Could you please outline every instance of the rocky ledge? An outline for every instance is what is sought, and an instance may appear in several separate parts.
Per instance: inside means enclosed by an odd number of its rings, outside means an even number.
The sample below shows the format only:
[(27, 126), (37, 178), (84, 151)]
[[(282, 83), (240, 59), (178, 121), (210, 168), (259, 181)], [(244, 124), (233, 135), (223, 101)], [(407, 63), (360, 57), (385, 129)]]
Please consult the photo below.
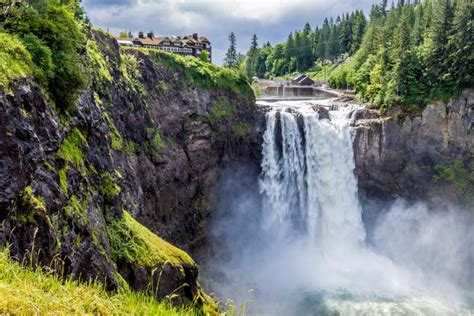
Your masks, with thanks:
[(472, 206), (472, 181), (474, 154), (474, 90), (466, 90), (457, 98), (447, 103), (437, 102), (429, 104), (418, 117), (404, 117), (398, 108), (393, 109), (384, 116), (377, 110), (365, 109), (354, 112), (354, 126), (355, 130), (354, 147), (356, 167), (360, 191), (363, 195), (385, 199), (400, 197), (411, 199), (424, 199), (437, 203), (452, 202)]

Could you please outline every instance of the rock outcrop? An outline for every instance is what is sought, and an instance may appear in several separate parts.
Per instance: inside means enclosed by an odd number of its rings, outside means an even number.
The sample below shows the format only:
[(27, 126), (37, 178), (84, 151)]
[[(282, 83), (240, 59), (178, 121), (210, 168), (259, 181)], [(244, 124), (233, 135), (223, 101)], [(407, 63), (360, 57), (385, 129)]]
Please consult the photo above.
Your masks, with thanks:
[(197, 283), (197, 266), (188, 255), (164, 241), (168, 241), (196, 254), (206, 242), (206, 226), (214, 206), (213, 187), (222, 169), (235, 161), (246, 161), (258, 168), (260, 159), (261, 123), (263, 116), (255, 112), (253, 93), (246, 81), (225, 70), (162, 53), (150, 53), (133, 50), (121, 51), (114, 40), (102, 33), (94, 32), (88, 46), (89, 63), (94, 68), (91, 87), (84, 92), (74, 108), (66, 112), (55, 109), (38, 87), (28, 79), (13, 83), (13, 93), (0, 92), (0, 243), (9, 244), (11, 256), (20, 261), (52, 266), (62, 273), (84, 280), (97, 279), (106, 282), (109, 288), (116, 288), (124, 279), (132, 288), (140, 290), (152, 287), (158, 297), (178, 296), (178, 300), (203, 300), (204, 296)]
[(357, 111), (354, 115), (355, 138), (354, 145), (356, 168), (360, 191), (365, 195), (387, 199), (402, 197), (410, 199), (426, 199), (437, 203), (445, 201), (464, 203), (462, 195), (452, 181), (444, 181), (438, 177), (440, 166), (450, 166), (456, 160), (461, 161), (469, 171), (469, 161), (474, 157), (474, 90), (465, 90), (459, 97), (446, 104), (441, 102), (429, 104), (419, 117), (403, 117), (399, 109), (393, 109), (386, 115), (382, 115), (376, 110), (365, 109)]

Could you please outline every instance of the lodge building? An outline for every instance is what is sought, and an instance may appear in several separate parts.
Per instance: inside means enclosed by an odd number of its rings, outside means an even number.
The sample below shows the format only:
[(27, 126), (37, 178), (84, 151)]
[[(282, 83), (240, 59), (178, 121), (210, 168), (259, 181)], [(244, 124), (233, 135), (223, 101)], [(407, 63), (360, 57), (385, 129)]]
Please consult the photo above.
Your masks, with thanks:
[(143, 32), (139, 32), (138, 38), (128, 37), (130, 38), (115, 38), (120, 46), (138, 47), (161, 50), (182, 55), (198, 57), (202, 51), (206, 51), (211, 62), (212, 60), (212, 49), (211, 42), (206, 37), (200, 36), (196, 33), (184, 36), (169, 36), (155, 37), (153, 32), (150, 32), (145, 36)]

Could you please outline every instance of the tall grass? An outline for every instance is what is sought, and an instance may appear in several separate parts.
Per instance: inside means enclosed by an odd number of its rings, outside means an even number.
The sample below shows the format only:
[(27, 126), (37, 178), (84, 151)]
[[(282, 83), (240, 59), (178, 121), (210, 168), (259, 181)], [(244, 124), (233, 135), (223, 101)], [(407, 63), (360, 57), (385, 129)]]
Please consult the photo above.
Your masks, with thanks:
[(189, 306), (177, 308), (172, 306), (167, 302), (157, 302), (153, 297), (143, 294), (133, 292), (125, 287), (114, 293), (107, 292), (101, 284), (91, 282), (86, 284), (70, 280), (62, 281), (47, 268), (39, 268), (34, 271), (10, 260), (7, 248), (0, 251), (0, 252), (0, 314), (26, 315), (37, 314), (72, 315), (82, 314), (115, 315), (203, 315), (202, 311)]

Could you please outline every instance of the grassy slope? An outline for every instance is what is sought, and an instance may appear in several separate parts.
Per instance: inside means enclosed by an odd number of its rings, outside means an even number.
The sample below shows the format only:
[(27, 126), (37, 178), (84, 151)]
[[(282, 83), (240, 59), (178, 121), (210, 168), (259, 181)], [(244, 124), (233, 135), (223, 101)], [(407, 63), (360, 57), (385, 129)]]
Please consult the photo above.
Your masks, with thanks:
[(176, 308), (172, 307), (166, 302), (158, 302), (151, 297), (143, 294), (132, 292), (125, 288), (116, 293), (108, 293), (101, 285), (93, 283), (85, 284), (68, 280), (63, 282), (45, 269), (39, 269), (34, 272), (11, 261), (8, 255), (8, 250), (0, 250), (0, 314), (51, 314), (60, 315), (83, 314), (111, 314), (128, 315), (132, 314), (147, 315), (201, 315), (201, 312), (190, 307)]

